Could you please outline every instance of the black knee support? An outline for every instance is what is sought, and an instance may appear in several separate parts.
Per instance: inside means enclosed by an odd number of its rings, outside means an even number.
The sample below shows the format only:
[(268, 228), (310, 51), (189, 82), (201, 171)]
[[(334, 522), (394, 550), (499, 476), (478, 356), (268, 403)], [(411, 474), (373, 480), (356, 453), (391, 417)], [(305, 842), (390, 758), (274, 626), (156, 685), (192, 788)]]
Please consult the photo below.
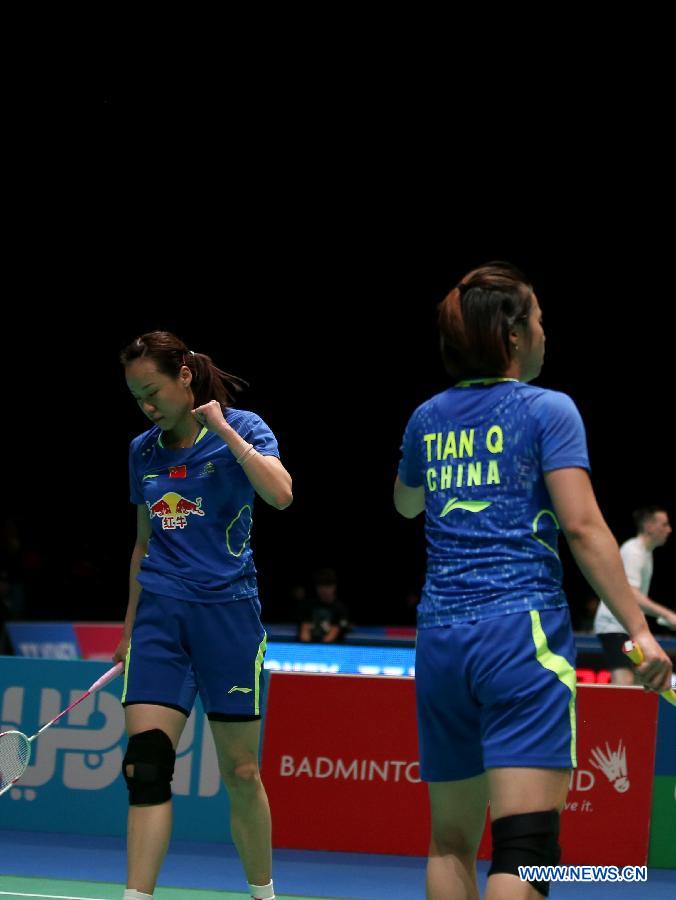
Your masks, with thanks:
[[(126, 754), (123, 760), (122, 769), (129, 792), (129, 805), (159, 805), (171, 799), (171, 782), (173, 775), (176, 755), (170, 739), (166, 733), (158, 728), (132, 735), (129, 740)], [(131, 766), (131, 774), (126, 770)]]
[[(518, 866), (538, 866), (557, 865), (560, 859), (561, 851), (558, 841), (559, 831), (559, 814), (555, 809), (544, 812), (537, 812), (512, 815), (497, 819), (492, 824), (493, 857), (489, 875), (500, 873), (519, 875)], [(549, 881), (530, 881), (533, 887), (546, 897), (549, 895)]]

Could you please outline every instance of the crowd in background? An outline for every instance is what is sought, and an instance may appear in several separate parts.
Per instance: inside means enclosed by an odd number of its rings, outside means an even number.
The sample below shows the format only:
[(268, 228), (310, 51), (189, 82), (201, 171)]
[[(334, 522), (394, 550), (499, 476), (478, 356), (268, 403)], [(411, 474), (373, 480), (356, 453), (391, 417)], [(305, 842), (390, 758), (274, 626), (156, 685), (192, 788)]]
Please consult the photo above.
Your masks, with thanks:
[[(0, 653), (12, 653), (4, 628), (6, 621), (117, 621), (122, 619), (127, 573), (114, 559), (115, 550), (85, 536), (57, 535), (51, 540), (12, 518), (4, 518), (0, 532)], [(276, 587), (275, 597), (265, 597), (263, 619), (271, 623), (295, 623), (298, 628), (298, 639), (325, 642), (341, 641), (358, 624), (376, 624), (363, 598), (350, 598), (340, 586), (337, 567), (314, 567), (300, 559), (295, 577), (283, 579)], [(397, 596), (391, 596), (387, 614), (379, 624), (385, 626), (415, 626), (422, 572), (419, 585), (403, 584)], [(592, 634), (598, 599), (588, 592), (569, 595), (575, 631)], [(655, 631), (668, 633), (668, 630), (657, 625)]]

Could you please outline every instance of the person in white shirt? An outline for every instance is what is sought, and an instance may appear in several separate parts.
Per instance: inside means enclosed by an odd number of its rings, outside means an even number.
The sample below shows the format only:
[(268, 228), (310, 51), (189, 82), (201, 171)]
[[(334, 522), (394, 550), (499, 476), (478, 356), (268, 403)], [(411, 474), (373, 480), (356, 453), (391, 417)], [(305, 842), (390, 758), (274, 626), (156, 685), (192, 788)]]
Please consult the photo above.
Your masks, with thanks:
[[(653, 550), (664, 545), (672, 531), (667, 512), (660, 506), (650, 506), (636, 510), (633, 514), (638, 534), (621, 545), (620, 552), (628, 580), (644, 613), (658, 618), (661, 623), (676, 629), (676, 612), (654, 601), (648, 596), (653, 570)], [(594, 629), (603, 647), (611, 673), (611, 684), (631, 685), (635, 683), (632, 664), (622, 651), (622, 646), (628, 637), (621, 625), (601, 598), (594, 620)]]

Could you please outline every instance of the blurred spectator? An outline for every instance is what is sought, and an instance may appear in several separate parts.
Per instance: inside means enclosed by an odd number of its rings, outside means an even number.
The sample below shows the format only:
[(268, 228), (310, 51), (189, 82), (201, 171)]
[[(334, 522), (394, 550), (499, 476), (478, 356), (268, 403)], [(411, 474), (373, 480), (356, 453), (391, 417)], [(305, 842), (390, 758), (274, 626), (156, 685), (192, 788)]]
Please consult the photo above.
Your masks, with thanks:
[[(635, 510), (633, 516), (637, 531), (636, 536), (624, 542), (619, 549), (627, 577), (641, 608), (645, 614), (656, 618), (660, 624), (665, 624), (669, 627), (676, 628), (676, 612), (652, 600), (648, 595), (653, 572), (653, 551), (666, 543), (672, 530), (667, 511), (661, 506), (648, 506)], [(611, 671), (611, 683), (629, 685), (633, 684), (635, 680), (633, 665), (622, 651), (622, 647), (628, 636), (622, 625), (613, 615), (605, 603), (601, 601), (596, 612), (594, 627), (604, 651), (607, 666)]]
[(337, 576), (333, 569), (326, 568), (315, 571), (313, 579), (313, 595), (301, 602), (298, 615), (299, 627), (298, 640), (305, 642), (315, 642), (330, 643), (342, 641), (350, 627), (347, 607), (337, 599)]
[(290, 607), (295, 612), (302, 609), (307, 597), (307, 593), (305, 585), (300, 581), (294, 581), (289, 588), (288, 592), (288, 596)]
[(594, 633), (594, 621), (600, 600), (594, 595), (589, 595), (584, 602), (577, 618), (577, 631), (584, 633)]

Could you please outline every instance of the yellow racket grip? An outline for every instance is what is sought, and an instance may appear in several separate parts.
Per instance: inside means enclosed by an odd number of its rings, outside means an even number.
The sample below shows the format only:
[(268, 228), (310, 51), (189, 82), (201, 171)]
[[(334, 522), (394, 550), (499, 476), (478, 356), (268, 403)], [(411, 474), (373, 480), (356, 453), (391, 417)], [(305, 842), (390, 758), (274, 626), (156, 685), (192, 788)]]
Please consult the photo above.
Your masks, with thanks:
[[(622, 647), (623, 651), (635, 665), (639, 665), (643, 662), (644, 658), (643, 652), (638, 644), (631, 640), (627, 640)], [(661, 692), (661, 696), (669, 703), (676, 706), (676, 690), (672, 689)]]

